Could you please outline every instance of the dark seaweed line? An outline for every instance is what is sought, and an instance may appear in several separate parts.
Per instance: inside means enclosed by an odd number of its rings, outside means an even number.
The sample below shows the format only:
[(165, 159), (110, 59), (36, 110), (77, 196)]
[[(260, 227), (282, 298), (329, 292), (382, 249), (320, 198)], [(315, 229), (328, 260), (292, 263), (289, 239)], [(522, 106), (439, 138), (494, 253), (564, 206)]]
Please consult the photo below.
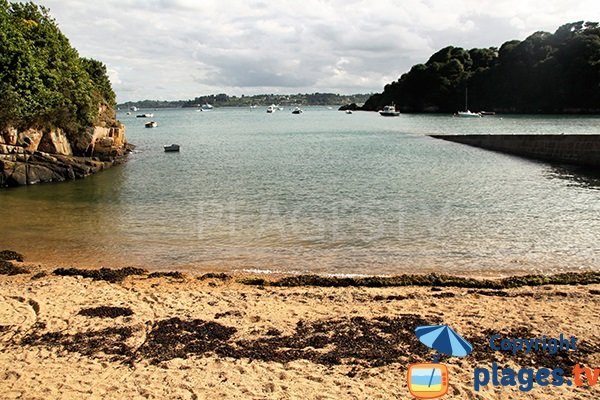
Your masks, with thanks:
[(424, 275), (408, 274), (386, 277), (380, 277), (376, 276), (355, 278), (339, 277), (331, 277), (315, 275), (303, 275), (286, 277), (276, 280), (270, 280), (256, 277), (240, 278), (238, 282), (248, 285), (283, 287), (306, 286), (329, 287), (397, 287), (401, 286), (454, 287), (476, 289), (506, 289), (530, 286), (555, 285), (586, 285), (600, 283), (600, 272), (582, 272), (580, 273), (564, 273), (553, 275), (545, 275), (537, 274), (533, 275), (515, 276), (496, 280), (467, 278), (442, 274), (433, 273)]
[[(131, 365), (144, 360), (154, 365), (177, 358), (210, 356), (284, 363), (301, 359), (328, 366), (339, 365), (348, 365), (367, 368), (380, 367), (394, 363), (420, 362), (432, 358), (433, 352), (417, 340), (414, 330), (417, 326), (442, 323), (439, 317), (431, 316), (426, 319), (418, 315), (406, 314), (393, 317), (383, 316), (374, 318), (352, 317), (311, 321), (299, 320), (293, 333), (286, 335), (272, 328), (254, 339), (235, 339), (236, 328), (208, 320), (171, 318), (155, 321), (148, 329), (144, 342), (136, 347), (130, 347), (125, 343), (136, 334), (130, 326), (118, 326), (72, 334), (61, 332), (40, 332), (45, 328), (43, 324), (16, 343), (22, 346), (37, 346), (54, 347), (92, 357), (109, 356), (113, 361)], [(476, 348), (468, 357), (476, 363), (496, 361), (502, 363), (512, 359), (519, 365), (528, 366), (534, 365), (548, 366), (556, 364), (569, 372), (576, 363), (584, 362), (600, 352), (600, 346), (583, 340), (578, 344), (578, 352), (567, 352), (554, 356), (544, 352), (533, 352), (526, 355), (497, 352), (489, 350), (489, 336), (498, 332), (487, 330), (477, 335), (466, 337)], [(532, 327), (523, 326), (502, 332), (505, 337), (539, 337)]]
[[(423, 274), (407, 274), (392, 276), (374, 276), (357, 278), (313, 275), (307, 275), (289, 276), (274, 280), (256, 277), (242, 277), (237, 280), (240, 284), (259, 286), (288, 287), (306, 286), (325, 287), (392, 287), (411, 286), (434, 287), (453, 287), (475, 289), (510, 289), (528, 286), (532, 287), (546, 285), (587, 285), (600, 283), (600, 272), (591, 272), (571, 272), (552, 275), (534, 274), (519, 276), (513, 276), (497, 280), (468, 278), (437, 273)], [(127, 277), (133, 275), (155, 278), (167, 277), (183, 280), (186, 276), (179, 271), (150, 273), (143, 268), (126, 267), (118, 269), (101, 268), (97, 269), (58, 268), (53, 271), (53, 275), (64, 276), (77, 276), (116, 283), (123, 281)], [(30, 273), (25, 269), (15, 266), (6, 261), (0, 261), (0, 274), (9, 274)], [(229, 280), (230, 276), (223, 273), (208, 273), (196, 278), (199, 280), (212, 279)]]

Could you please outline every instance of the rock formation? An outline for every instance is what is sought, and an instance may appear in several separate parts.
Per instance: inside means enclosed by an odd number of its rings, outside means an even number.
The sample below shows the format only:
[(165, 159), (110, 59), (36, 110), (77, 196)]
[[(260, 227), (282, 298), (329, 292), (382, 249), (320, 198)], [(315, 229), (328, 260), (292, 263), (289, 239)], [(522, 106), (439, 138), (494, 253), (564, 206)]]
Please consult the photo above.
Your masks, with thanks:
[(6, 128), (0, 132), (0, 187), (7, 187), (79, 179), (124, 161), (126, 154), (134, 147), (126, 142), (125, 128), (120, 122), (117, 126), (109, 127), (96, 126), (88, 128), (83, 132), (70, 139), (61, 128), (47, 129), (35, 129), (31, 128), (20, 131), (12, 127)]

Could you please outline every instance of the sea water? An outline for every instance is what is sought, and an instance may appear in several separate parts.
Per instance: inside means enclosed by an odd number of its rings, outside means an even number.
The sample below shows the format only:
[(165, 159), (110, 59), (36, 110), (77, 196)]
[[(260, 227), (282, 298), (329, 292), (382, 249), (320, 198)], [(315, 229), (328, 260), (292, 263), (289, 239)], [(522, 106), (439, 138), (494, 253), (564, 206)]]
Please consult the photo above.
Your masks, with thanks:
[[(294, 115), (287, 109), (269, 115), (264, 108), (218, 108), (206, 113), (192, 109), (142, 110), (154, 113), (157, 129), (144, 128), (146, 120), (121, 112), (117, 116), (126, 125), (128, 140), (138, 146), (125, 164), (80, 181), (0, 190), (1, 247), (20, 251), (30, 259), (62, 266), (140, 266), (148, 268), (299, 273), (362, 274), (389, 274), (432, 271), (459, 274), (502, 275), (519, 272), (553, 272), (600, 268), (600, 249), (596, 241), (600, 234), (600, 176), (582, 169), (533, 161), (431, 138), (427, 134), (498, 133), (600, 133), (600, 117), (507, 116), (461, 119), (446, 115), (403, 115), (392, 119), (366, 112), (345, 113), (323, 107), (306, 107), (303, 114)], [(162, 146), (173, 143), (181, 144), (180, 153), (165, 153)]]

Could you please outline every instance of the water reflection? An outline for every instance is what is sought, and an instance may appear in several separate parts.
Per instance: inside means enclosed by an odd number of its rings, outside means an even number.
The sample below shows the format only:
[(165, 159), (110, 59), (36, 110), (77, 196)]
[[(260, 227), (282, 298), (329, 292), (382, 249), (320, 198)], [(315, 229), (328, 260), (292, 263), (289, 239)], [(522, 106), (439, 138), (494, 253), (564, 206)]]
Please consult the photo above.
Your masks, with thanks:
[(600, 171), (596, 169), (582, 166), (560, 165), (551, 165), (546, 172), (546, 176), (550, 179), (558, 179), (567, 181), (567, 186), (573, 186), (595, 190), (600, 190)]

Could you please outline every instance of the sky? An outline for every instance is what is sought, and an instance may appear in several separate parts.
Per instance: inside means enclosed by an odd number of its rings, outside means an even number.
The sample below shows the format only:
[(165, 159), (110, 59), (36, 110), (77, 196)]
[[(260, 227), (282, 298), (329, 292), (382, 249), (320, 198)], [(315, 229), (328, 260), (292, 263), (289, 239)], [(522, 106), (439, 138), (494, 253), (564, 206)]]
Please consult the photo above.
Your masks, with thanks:
[(95, 58), (105, 63), (119, 102), (148, 99), (165, 100), (190, 99), (207, 94), (249, 95), (267, 93), (291, 94), (296, 93), (330, 92), (344, 94), (381, 92), (384, 85), (396, 80), (414, 64), (423, 63), (436, 51), (449, 45), (466, 48), (499, 46), (509, 40), (522, 40), (537, 30), (552, 32), (569, 21), (600, 21), (600, 0), (453, 0), (331, 0), (272, 0), (268, 1), (204, 0), (36, 0), (37, 4), (47, 7), (63, 32), (83, 57)]

